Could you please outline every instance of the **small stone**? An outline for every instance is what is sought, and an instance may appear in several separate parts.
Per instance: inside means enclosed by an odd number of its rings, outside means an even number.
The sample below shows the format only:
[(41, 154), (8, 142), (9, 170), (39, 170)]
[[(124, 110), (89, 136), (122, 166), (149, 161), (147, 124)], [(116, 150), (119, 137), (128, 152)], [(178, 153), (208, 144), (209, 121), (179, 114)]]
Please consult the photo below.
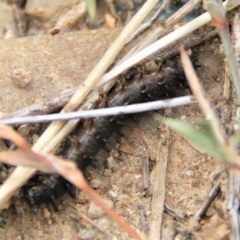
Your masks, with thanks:
[(12, 71), (11, 77), (13, 81), (18, 87), (23, 88), (27, 86), (30, 82), (31, 81), (30, 72), (25, 71), (23, 68), (18, 68), (20, 69), (16, 69)]
[(29, 125), (25, 124), (24, 124), (20, 126), (18, 130), (20, 134), (20, 135), (25, 136), (29, 135), (31, 129)]
[(37, 141), (38, 141), (39, 137), (37, 134), (33, 134), (32, 139), (34, 145)]
[(48, 219), (51, 217), (51, 214), (47, 208), (44, 208), (43, 211), (44, 213), (44, 217)]
[(146, 63), (145, 66), (147, 72), (152, 73), (156, 71), (157, 71), (158, 67), (158, 66), (154, 61), (150, 61)]
[(106, 230), (110, 228), (112, 221), (107, 217), (103, 217), (97, 220), (97, 224), (102, 230)]
[(118, 167), (118, 164), (116, 160), (113, 156), (111, 156), (107, 158), (108, 166), (109, 170), (110, 169)]
[(198, 222), (202, 225), (204, 225), (206, 222), (206, 220), (204, 219), (202, 219)]
[(85, 219), (81, 219), (79, 222), (82, 227), (86, 228), (88, 224), (87, 220)]
[(104, 172), (104, 176), (108, 177), (109, 176), (111, 175), (112, 171), (109, 169), (105, 169)]
[(113, 198), (111, 199), (116, 199), (118, 196), (119, 195), (115, 192), (111, 190), (108, 192), (109, 197)]
[(208, 217), (211, 217), (215, 214), (215, 210), (211, 207), (209, 207), (205, 215)]
[(234, 128), (235, 131), (239, 130), (239, 124), (234, 124), (233, 128)]
[(102, 183), (101, 182), (99, 179), (92, 179), (90, 182), (91, 187), (95, 189), (96, 189), (100, 187)]
[(113, 28), (116, 26), (116, 18), (115, 18), (110, 14), (106, 13), (108, 14), (105, 14), (105, 21), (108, 27)]
[(187, 177), (192, 177), (193, 176), (193, 172), (190, 170), (188, 171), (186, 171), (185, 174)]
[[(102, 217), (104, 214), (105, 216), (105, 211), (94, 203), (92, 202), (91, 201), (88, 211), (88, 216), (93, 219), (96, 219)], [(108, 207), (113, 208), (113, 202), (109, 200), (103, 200)]]

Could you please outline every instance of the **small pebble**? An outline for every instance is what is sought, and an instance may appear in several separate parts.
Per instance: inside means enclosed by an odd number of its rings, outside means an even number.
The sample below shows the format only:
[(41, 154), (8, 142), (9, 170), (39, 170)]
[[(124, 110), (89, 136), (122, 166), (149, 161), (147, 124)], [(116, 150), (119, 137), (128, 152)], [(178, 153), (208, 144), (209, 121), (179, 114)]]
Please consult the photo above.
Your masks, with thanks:
[(98, 179), (92, 179), (90, 182), (91, 187), (96, 189), (100, 187), (102, 184), (102, 182)]
[(30, 72), (25, 71), (23, 68), (18, 68), (20, 69), (16, 69), (12, 71), (11, 77), (13, 81), (18, 87), (23, 88), (27, 86), (30, 82), (31, 80), (31, 76)]
[(103, 217), (97, 220), (97, 224), (102, 230), (106, 230), (110, 228), (111, 226), (112, 221), (107, 217)]
[(189, 177), (193, 176), (193, 172), (190, 170), (188, 171), (186, 171), (185, 174), (188, 178)]
[(117, 161), (116, 160), (113, 156), (111, 156), (107, 158), (108, 166), (109, 169), (115, 168), (119, 166)]
[(107, 13), (104, 17), (105, 17), (105, 21), (108, 27), (110, 28), (114, 28), (116, 25), (116, 18), (114, 18), (111, 14)]
[(235, 131), (239, 130), (239, 124), (234, 124), (233, 128), (234, 128)]
[(147, 72), (152, 73), (156, 71), (157, 71), (158, 67), (158, 66), (154, 61), (150, 61), (146, 63), (145, 66)]
[(31, 130), (29, 125), (25, 124), (24, 124), (20, 126), (18, 130), (19, 132), (22, 136), (26, 136), (29, 135), (30, 131)]
[(108, 193), (109, 197), (114, 198), (112, 199), (116, 199), (118, 196), (119, 195), (115, 192), (110, 190)]
[(51, 214), (47, 208), (44, 208), (43, 211), (44, 213), (44, 217), (48, 219), (51, 217)]
[(215, 214), (215, 210), (211, 207), (209, 207), (205, 215), (208, 217), (211, 217)]
[(111, 175), (112, 171), (109, 169), (105, 169), (104, 172), (104, 176), (106, 176), (106, 177)]
[[(105, 216), (105, 211), (94, 203), (92, 202), (91, 201), (88, 211), (88, 216), (93, 219), (96, 219), (102, 217), (104, 214)], [(104, 200), (104, 201), (108, 207), (113, 208), (113, 202), (110, 200)]]

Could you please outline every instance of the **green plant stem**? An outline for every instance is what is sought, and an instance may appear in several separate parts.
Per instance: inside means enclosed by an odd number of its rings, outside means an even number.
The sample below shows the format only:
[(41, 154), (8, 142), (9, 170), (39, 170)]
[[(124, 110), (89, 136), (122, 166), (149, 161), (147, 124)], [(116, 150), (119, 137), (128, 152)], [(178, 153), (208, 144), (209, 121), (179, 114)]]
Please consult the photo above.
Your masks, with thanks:
[(237, 96), (239, 105), (240, 105), (240, 79), (238, 67), (234, 54), (230, 36), (229, 31), (228, 29), (223, 29), (219, 30), (219, 35), (223, 44), (225, 55), (227, 59), (232, 77), (234, 85), (236, 89)]
[[(228, 63), (232, 77), (234, 86), (235, 86), (239, 105), (240, 103), (240, 79), (237, 62), (236, 61), (233, 50), (231, 39), (225, 14), (224, 6), (220, 0), (204, 0), (204, 3), (212, 17), (212, 21), (218, 32), (222, 42), (226, 58), (227, 58)], [(238, 5), (240, 1), (234, 1), (234, 4)], [(230, 1), (231, 5), (233, 5), (233, 1)]]

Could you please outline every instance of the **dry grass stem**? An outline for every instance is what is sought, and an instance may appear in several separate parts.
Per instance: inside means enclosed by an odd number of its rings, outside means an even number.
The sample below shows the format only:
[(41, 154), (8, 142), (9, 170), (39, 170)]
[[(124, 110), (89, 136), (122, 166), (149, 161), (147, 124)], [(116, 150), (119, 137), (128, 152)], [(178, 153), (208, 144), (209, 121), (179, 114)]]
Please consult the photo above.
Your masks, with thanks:
[[(154, 42), (161, 37), (165, 35), (166, 35), (169, 30), (169, 28), (173, 26), (176, 23), (183, 17), (193, 9), (200, 1), (201, 0), (191, 0), (188, 2), (175, 13), (167, 19), (165, 23), (163, 25), (165, 26), (160, 26), (154, 29), (149, 33), (145, 39), (144, 39), (139, 43), (130, 51), (129, 52), (126, 57), (123, 58), (123, 60), (126, 60), (127, 58), (135, 53), (139, 52), (139, 51), (148, 46)], [(124, 61), (120, 61), (121, 64)]]
[(228, 211), (231, 225), (232, 230), (231, 233), (232, 239), (240, 239), (240, 234), (239, 227), (240, 229), (239, 222), (239, 200), (237, 196), (239, 195), (240, 180), (238, 175), (234, 171), (230, 169), (229, 172), (229, 176), (228, 180), (229, 182), (226, 195), (227, 197), (227, 207), (226, 207)]
[(163, 2), (161, 6), (162, 7), (159, 7), (155, 14), (154, 14), (150, 20), (142, 24), (132, 35), (129, 40), (129, 42), (133, 40), (133, 39), (152, 25), (162, 13), (163, 12), (164, 12), (169, 5), (170, 1), (171, 0), (163, 0)]
[(220, 190), (220, 188), (221, 182), (219, 181), (212, 189), (208, 196), (208, 197), (203, 204), (200, 209), (196, 212), (191, 221), (191, 228), (194, 230), (199, 230), (201, 227), (200, 222), (199, 224), (200, 219), (204, 216), (210, 206), (217, 196)]
[(186, 15), (202, 1), (200, 0), (191, 0), (189, 1), (181, 8), (170, 17), (168, 18), (164, 24), (164, 28), (169, 28), (169, 27), (174, 25), (175, 24)]
[(179, 106), (187, 105), (195, 102), (191, 96), (186, 96), (182, 97), (179, 97), (171, 99), (150, 102), (130, 105), (110, 108), (98, 109), (83, 111), (79, 111), (70, 113), (56, 114), (42, 115), (38, 116), (34, 116), (19, 118), (13, 118), (0, 120), (0, 124), (6, 124), (10, 125), (15, 124), (20, 124), (18, 125), (29, 123), (40, 123), (53, 121), (60, 120), (68, 120), (81, 118), (82, 119), (98, 117), (103, 117), (119, 115), (126, 114), (130, 114), (162, 109), (165, 108), (169, 108)]
[(226, 146), (227, 144), (226, 136), (225, 136), (224, 132), (221, 127), (218, 119), (214, 110), (211, 106), (209, 102), (206, 98), (205, 96), (205, 92), (197, 76), (190, 59), (187, 53), (182, 46), (180, 50), (183, 67), (185, 74), (192, 91), (202, 110), (206, 118), (210, 123), (213, 129), (215, 135), (217, 139), (221, 146)]
[(161, 228), (163, 219), (164, 205), (165, 199), (166, 177), (167, 166), (168, 158), (168, 154), (169, 134), (169, 130), (166, 126), (161, 129), (161, 138), (159, 143), (159, 147), (157, 159), (156, 164), (154, 171), (153, 190), (151, 208), (151, 214), (149, 220), (149, 228), (148, 239), (150, 240), (161, 239)]

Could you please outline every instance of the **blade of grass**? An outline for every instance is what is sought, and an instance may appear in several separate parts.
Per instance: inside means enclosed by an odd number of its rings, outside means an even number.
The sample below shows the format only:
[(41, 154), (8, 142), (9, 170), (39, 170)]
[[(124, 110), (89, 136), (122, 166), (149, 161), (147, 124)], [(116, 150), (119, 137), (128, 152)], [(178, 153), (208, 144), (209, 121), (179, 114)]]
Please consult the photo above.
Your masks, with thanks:
[[(182, 135), (183, 136), (190, 141), (198, 148), (202, 150), (206, 153), (215, 158), (221, 159), (221, 160), (226, 162), (227, 160), (220, 146), (214, 137), (214, 135), (206, 134), (203, 133), (203, 132), (192, 127), (188, 124), (182, 122), (182, 121), (178, 120), (161, 117), (159, 114), (154, 114), (154, 118), (164, 124), (171, 128)], [(212, 139), (213, 139), (215, 140), (213, 142)]]
[(96, 0), (84, 0), (86, 1), (87, 9), (88, 13), (91, 18), (95, 18), (96, 14)]
[[(220, 37), (223, 45), (225, 55), (229, 66), (233, 81), (236, 91), (238, 99), (238, 103), (240, 104), (240, 79), (238, 67), (234, 54), (230, 35), (223, 5), (221, 1), (219, 0), (205, 0), (204, 3), (205, 5), (212, 17), (214, 26), (215, 26), (218, 31)], [(236, 4), (236, 0), (234, 4)], [(229, 4), (233, 4), (233, 1), (232, 3)]]

